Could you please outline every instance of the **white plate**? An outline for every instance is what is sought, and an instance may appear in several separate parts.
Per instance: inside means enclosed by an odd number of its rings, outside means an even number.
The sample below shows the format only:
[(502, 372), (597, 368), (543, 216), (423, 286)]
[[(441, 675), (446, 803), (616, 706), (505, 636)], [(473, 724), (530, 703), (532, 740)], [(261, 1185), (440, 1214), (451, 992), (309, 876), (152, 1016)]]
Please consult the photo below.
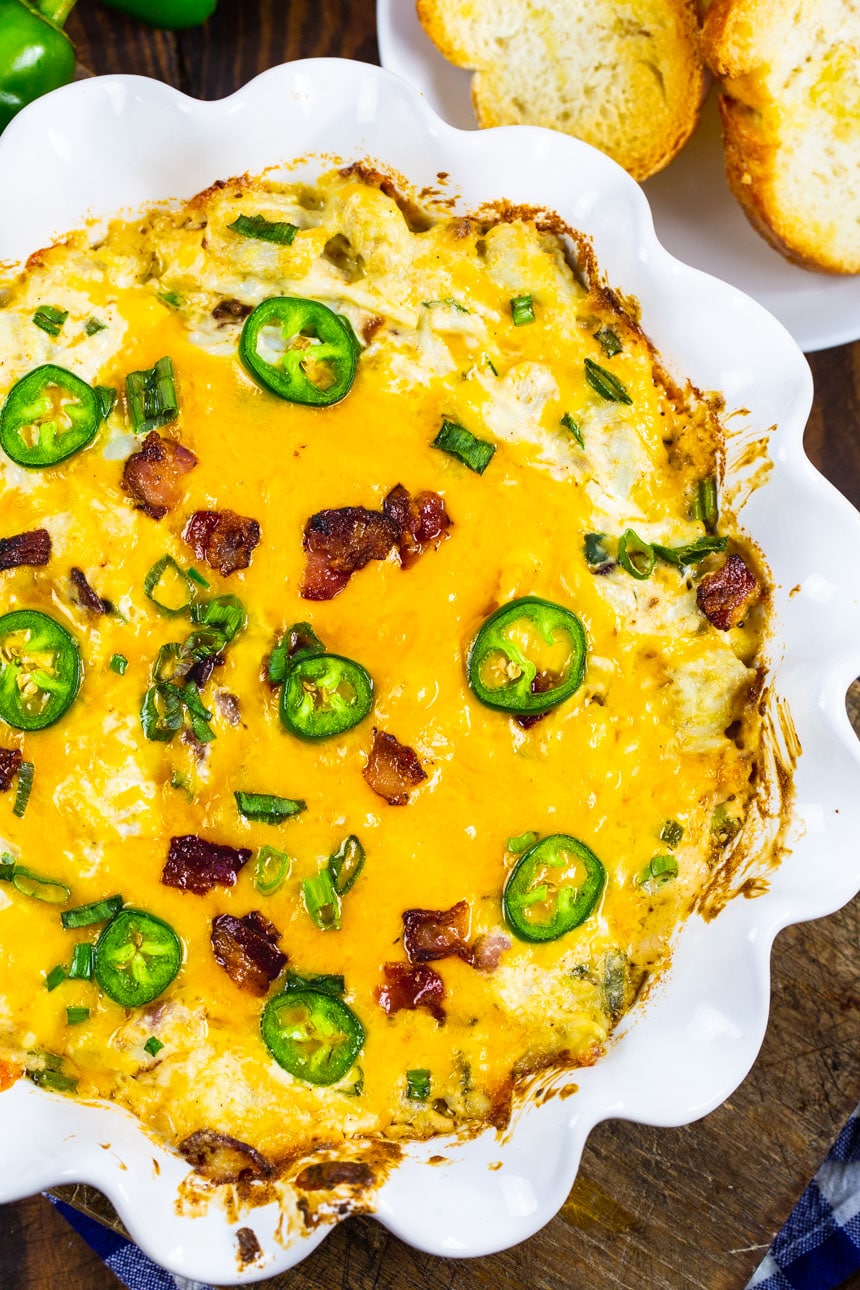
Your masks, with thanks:
[[(680, 259), (741, 288), (778, 317), (804, 351), (813, 351), (860, 339), (860, 276), (842, 277), (806, 271), (789, 263), (754, 231), (731, 194), (725, 179), (716, 94), (710, 93), (697, 130), (674, 162), (643, 185), (652, 209), (657, 233), (664, 246)], [(382, 66), (404, 78), (421, 91), (430, 107), (447, 121), (461, 129), (477, 129), (470, 94), (471, 73), (448, 63), (425, 33), (417, 17), (414, 0), (377, 0), (378, 41)]]
[[(766, 435), (774, 468), (742, 508), (742, 522), (769, 557), (781, 648), (777, 687), (791, 707), (801, 743), (793, 847), (758, 899), (735, 899), (712, 921), (689, 917), (679, 938), (672, 971), (628, 1014), (619, 1037), (595, 1066), (575, 1072), (576, 1095), (523, 1104), (503, 1139), (490, 1130), (469, 1144), (437, 1139), (413, 1145), (374, 1199), (377, 1218), (399, 1237), (433, 1254), (459, 1257), (493, 1252), (525, 1239), (545, 1224), (566, 1199), (590, 1128), (610, 1116), (657, 1125), (681, 1125), (706, 1113), (732, 1094), (756, 1057), (768, 1018), (770, 945), (782, 926), (833, 912), (860, 888), (860, 751), (845, 712), (845, 693), (860, 664), (860, 517), (803, 456), (802, 438), (812, 394), (809, 367), (783, 327), (744, 293), (678, 262), (657, 242), (644, 193), (619, 167), (591, 147), (556, 132), (526, 128), (462, 132), (445, 125), (407, 83), (375, 67), (338, 60), (309, 60), (271, 69), (226, 100), (202, 103), (144, 77), (109, 76), (67, 86), (27, 107), (0, 137), (0, 184), (16, 200), (0, 203), (0, 259), (18, 259), (86, 220), (168, 197), (187, 197), (216, 180), (303, 157), (292, 178), (308, 179), (340, 159), (376, 158), (423, 187), (446, 171), (466, 210), (498, 198), (551, 208), (591, 238), (607, 280), (640, 301), (643, 325), (672, 371), (706, 390), (723, 390), (732, 415), (729, 460)], [(297, 1221), (294, 1193), (280, 1200), (298, 1226), (282, 1223), (277, 1203), (232, 1217), (215, 1202), (202, 1217), (191, 1217), (176, 1201), (189, 1167), (116, 1107), (80, 1104), (21, 1081), (0, 1096), (1, 1202), (62, 1182), (90, 1182), (110, 1198), (133, 1237), (156, 1260), (183, 1276), (219, 1285), (263, 1279), (300, 1261), (324, 1238), (326, 1227), (306, 1232)], [(236, 1228), (250, 1225), (263, 1249), (259, 1263), (238, 1271)], [(427, 1165), (439, 1153), (451, 1162), (444, 1169)]]

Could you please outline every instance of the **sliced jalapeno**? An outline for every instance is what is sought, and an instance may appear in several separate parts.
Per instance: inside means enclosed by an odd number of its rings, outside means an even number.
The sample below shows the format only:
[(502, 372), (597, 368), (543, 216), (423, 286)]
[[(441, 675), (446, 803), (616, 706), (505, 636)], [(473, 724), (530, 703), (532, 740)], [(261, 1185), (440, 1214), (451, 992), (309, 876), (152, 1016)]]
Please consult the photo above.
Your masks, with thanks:
[(41, 468), (62, 462), (92, 441), (102, 420), (99, 398), (91, 386), (69, 371), (53, 364), (46, 364), (31, 371), (12, 387), (0, 411), (0, 444), (8, 456), (19, 465), (30, 468)]
[(168, 987), (178, 974), (182, 959), (182, 944), (175, 931), (161, 919), (142, 910), (130, 908), (118, 912), (104, 929), (95, 944), (93, 963), (93, 974), (102, 991), (112, 1000), (125, 1007), (139, 1006), (151, 1002)]
[(368, 672), (356, 661), (337, 655), (325, 653), (300, 659), (288, 668), (281, 693), (280, 714), (282, 723), (289, 732), (304, 739), (317, 740), (341, 734), (351, 729), (367, 717), (373, 704), (373, 682)]
[(36, 610), (18, 610), (0, 616), (0, 718), (14, 728), (26, 731), (37, 731), (52, 725), (69, 709), (79, 690), (82, 672), (79, 648), (70, 633), (54, 619)]
[(618, 548), (618, 561), (622, 568), (636, 580), (647, 580), (653, 572), (656, 560), (655, 550), (653, 546), (639, 537), (632, 528), (627, 528), (619, 539)]
[(299, 986), (275, 996), (266, 1004), (261, 1017), (261, 1032), (265, 1045), (278, 1064), (295, 1077), (316, 1085), (334, 1084), (345, 1075), (354, 1063), (364, 1043), (365, 1031), (359, 1019), (341, 999), (326, 991)]
[(534, 597), (525, 597), (513, 601), (499, 609), (486, 620), (471, 645), (467, 661), (467, 678), (473, 693), (486, 706), (516, 715), (537, 715), (545, 713), (571, 697), (583, 680), (586, 658), (586, 636), (578, 616), (562, 606)]
[(335, 852), (328, 859), (327, 867), (336, 893), (340, 896), (349, 892), (363, 869), (366, 856), (365, 849), (356, 835), (350, 835), (343, 841)]
[(355, 377), (359, 347), (352, 329), (346, 320), (318, 301), (293, 297), (272, 297), (257, 306), (244, 323), (238, 353), (251, 374), (264, 386), (283, 399), (311, 406), (329, 406), (343, 399), (350, 389)]
[(508, 926), (519, 939), (530, 942), (552, 942), (577, 927), (594, 911), (605, 885), (606, 875), (603, 864), (585, 844), (570, 835), (558, 834), (543, 838), (522, 855), (509, 876), (503, 894), (503, 911)]

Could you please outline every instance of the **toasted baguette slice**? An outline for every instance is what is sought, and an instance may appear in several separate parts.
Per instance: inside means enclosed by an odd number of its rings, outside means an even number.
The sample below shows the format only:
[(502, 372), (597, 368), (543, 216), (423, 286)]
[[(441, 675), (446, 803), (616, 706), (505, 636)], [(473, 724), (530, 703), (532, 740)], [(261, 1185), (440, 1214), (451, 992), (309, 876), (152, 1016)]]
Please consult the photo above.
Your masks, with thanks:
[(705, 57), (722, 84), (721, 106), (728, 182), (755, 228), (788, 258), (805, 266), (836, 273), (860, 273), (860, 2), (848, 0), (716, 0), (706, 17), (703, 33)]
[(417, 0), (418, 15), (429, 36), (451, 62), (476, 71), (471, 88), (479, 125), (526, 124), (546, 126), (573, 134), (608, 153), (639, 180), (664, 167), (686, 142), (698, 119), (703, 85), (703, 70), (698, 48), (698, 28), (693, 0)]

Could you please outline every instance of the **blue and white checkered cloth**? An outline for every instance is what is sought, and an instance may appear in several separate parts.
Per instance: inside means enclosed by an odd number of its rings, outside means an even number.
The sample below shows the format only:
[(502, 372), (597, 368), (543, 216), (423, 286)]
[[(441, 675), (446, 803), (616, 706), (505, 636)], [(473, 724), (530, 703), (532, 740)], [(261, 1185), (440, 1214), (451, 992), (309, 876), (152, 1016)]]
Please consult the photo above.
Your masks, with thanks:
[[(860, 1267), (860, 1106), (843, 1129), (824, 1163), (801, 1196), (749, 1283), (746, 1290), (833, 1290)], [(210, 1290), (214, 1289), (165, 1272), (144, 1255), (135, 1244), (52, 1196), (54, 1205), (129, 1290)]]

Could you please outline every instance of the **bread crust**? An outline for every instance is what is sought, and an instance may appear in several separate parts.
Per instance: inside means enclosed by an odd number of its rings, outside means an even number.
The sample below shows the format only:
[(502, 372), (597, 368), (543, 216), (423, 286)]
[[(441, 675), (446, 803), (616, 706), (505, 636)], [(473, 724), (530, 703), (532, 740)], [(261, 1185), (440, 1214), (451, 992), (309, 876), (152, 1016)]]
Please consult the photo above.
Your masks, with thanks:
[[(856, 146), (840, 139), (838, 129), (827, 130), (828, 118), (812, 106), (833, 48), (843, 40), (848, 24), (813, 23), (815, 5), (788, 5), (779, 0), (715, 0), (705, 19), (702, 36), (703, 55), (710, 69), (721, 82), (720, 110), (723, 127), (726, 173), (729, 186), (755, 229), (786, 258), (803, 267), (835, 274), (860, 273), (860, 173), (856, 174), (846, 198), (845, 184), (835, 185), (832, 202), (826, 199), (818, 170), (802, 169), (797, 159), (803, 145), (823, 163), (825, 156), (836, 174), (857, 172)], [(779, 56), (795, 40), (809, 67), (810, 55), (819, 71), (810, 73), (812, 88), (805, 86), (806, 99), (792, 93), (788, 79), (776, 68)], [(844, 3), (845, 17), (854, 19), (860, 57), (860, 23), (855, 5)], [(831, 29), (831, 44), (823, 45), (820, 36), (825, 26)]]
[[(478, 123), (483, 127), (511, 124), (537, 124), (572, 134), (604, 150), (640, 181), (664, 167), (683, 146), (697, 124), (704, 88), (704, 70), (699, 48), (699, 30), (694, 0), (537, 0), (416, 0), (417, 13), (426, 33), (450, 62), (473, 71), (472, 96)], [(548, 33), (544, 41), (536, 34), (544, 24)]]

